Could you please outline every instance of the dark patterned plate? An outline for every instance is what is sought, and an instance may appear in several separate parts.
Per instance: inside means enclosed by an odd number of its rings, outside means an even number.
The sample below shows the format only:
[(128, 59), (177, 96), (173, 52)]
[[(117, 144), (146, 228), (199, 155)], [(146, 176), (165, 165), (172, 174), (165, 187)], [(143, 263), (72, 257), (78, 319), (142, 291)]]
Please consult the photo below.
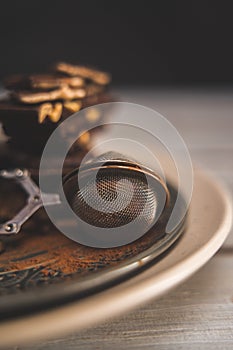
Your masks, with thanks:
[[(23, 230), (16, 236), (2, 239), (2, 251), (0, 255), (0, 317), (3, 319), (35, 311), (35, 310), (50, 307), (62, 300), (62, 302), (84, 297), (91, 293), (95, 293), (137, 272), (146, 266), (170, 247), (183, 231), (184, 223), (170, 234), (164, 235), (164, 229), (176, 199), (176, 191), (171, 188), (171, 204), (164, 212), (155, 226), (146, 234), (135, 242), (121, 247), (104, 249), (91, 248), (72, 241), (60, 233), (51, 223), (44, 209), (38, 212), (23, 226)], [(23, 194), (19, 187), (4, 180), (0, 180), (0, 217), (3, 222), (12, 216), (22, 206), (25, 199)]]

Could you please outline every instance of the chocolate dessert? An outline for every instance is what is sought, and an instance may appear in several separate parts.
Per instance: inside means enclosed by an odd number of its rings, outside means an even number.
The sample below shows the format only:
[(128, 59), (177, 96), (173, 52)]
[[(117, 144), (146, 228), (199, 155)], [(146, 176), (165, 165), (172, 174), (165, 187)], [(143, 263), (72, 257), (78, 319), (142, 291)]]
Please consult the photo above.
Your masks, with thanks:
[[(84, 133), (72, 146), (65, 161), (64, 168), (64, 173), (71, 170), (75, 159), (75, 164), (80, 161), (90, 145), (90, 140), (92, 132), (84, 132), (91, 126), (94, 121), (102, 118), (93, 105), (113, 101), (108, 89), (108, 85), (111, 79), (109, 74), (95, 69), (82, 66), (77, 66), (64, 63), (57, 63), (52, 68), (50, 72), (45, 74), (17, 75), (7, 77), (4, 81), (4, 85), (8, 92), (3, 100), (0, 101), (0, 121), (3, 125), (3, 129), (8, 138), (7, 147), (5, 147), (0, 156), (0, 168), (12, 168), (19, 167), (29, 169), (35, 180), (38, 180), (38, 174), (41, 155), (48, 139), (59, 124), (73, 114), (84, 108), (92, 106), (94, 107), (88, 110), (84, 117), (78, 120), (78, 129)], [(64, 138), (68, 137), (65, 129), (60, 138)]]

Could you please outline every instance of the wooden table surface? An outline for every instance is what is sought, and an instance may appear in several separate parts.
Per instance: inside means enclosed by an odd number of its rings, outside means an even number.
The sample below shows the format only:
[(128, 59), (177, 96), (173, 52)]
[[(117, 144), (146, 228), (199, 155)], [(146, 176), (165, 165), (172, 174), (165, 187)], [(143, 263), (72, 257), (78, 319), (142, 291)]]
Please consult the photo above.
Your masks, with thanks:
[[(80, 333), (74, 333), (67, 337), (45, 342), (31, 346), (16, 349), (67, 349), (141, 349), (233, 349), (233, 230), (224, 245), (211, 261), (190, 279), (161, 298), (150, 303), (132, 312)], [(223, 180), (233, 196), (233, 90), (206, 90), (190, 89), (184, 90), (134, 89), (116, 89), (115, 94), (123, 100), (137, 103), (153, 108), (162, 114), (174, 124), (188, 145), (193, 161)]]

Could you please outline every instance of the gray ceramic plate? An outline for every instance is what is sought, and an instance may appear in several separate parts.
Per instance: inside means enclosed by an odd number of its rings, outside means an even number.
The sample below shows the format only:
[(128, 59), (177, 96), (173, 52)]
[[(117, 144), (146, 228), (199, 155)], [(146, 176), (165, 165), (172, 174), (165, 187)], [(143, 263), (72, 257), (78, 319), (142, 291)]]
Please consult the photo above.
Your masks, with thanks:
[[(98, 322), (126, 311), (162, 294), (182, 281), (192, 274), (208, 261), (220, 247), (225, 239), (231, 227), (232, 215), (232, 204), (227, 192), (224, 188), (204, 174), (195, 171), (194, 190), (189, 215), (188, 226), (184, 234), (173, 248), (164, 256), (160, 260), (148, 265), (137, 274), (110, 287), (101, 289), (90, 295), (84, 295), (82, 299), (57, 304), (56, 307), (50, 308), (42, 312), (35, 312), (29, 315), (18, 315), (17, 318), (6, 320), (0, 324), (1, 346), (9, 346), (27, 342), (32, 340), (49, 338), (86, 328)], [(137, 260), (138, 267), (143, 260)]]

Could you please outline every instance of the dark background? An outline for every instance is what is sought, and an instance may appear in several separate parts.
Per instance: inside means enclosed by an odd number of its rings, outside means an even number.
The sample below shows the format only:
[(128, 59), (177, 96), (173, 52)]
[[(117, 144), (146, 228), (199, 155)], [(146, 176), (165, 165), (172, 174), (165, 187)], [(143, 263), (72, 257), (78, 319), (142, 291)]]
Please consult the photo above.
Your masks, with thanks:
[(231, 84), (233, 80), (233, 14), (230, 1), (148, 1), (86, 1), (44, 1), (22, 0), (20, 1), (2, 1), (0, 7), (0, 79), (10, 73), (44, 71), (53, 61), (64, 60), (71, 62), (87, 63), (112, 72), (114, 84), (136, 85), (141, 84), (169, 84), (176, 85), (185, 84), (210, 85)]

